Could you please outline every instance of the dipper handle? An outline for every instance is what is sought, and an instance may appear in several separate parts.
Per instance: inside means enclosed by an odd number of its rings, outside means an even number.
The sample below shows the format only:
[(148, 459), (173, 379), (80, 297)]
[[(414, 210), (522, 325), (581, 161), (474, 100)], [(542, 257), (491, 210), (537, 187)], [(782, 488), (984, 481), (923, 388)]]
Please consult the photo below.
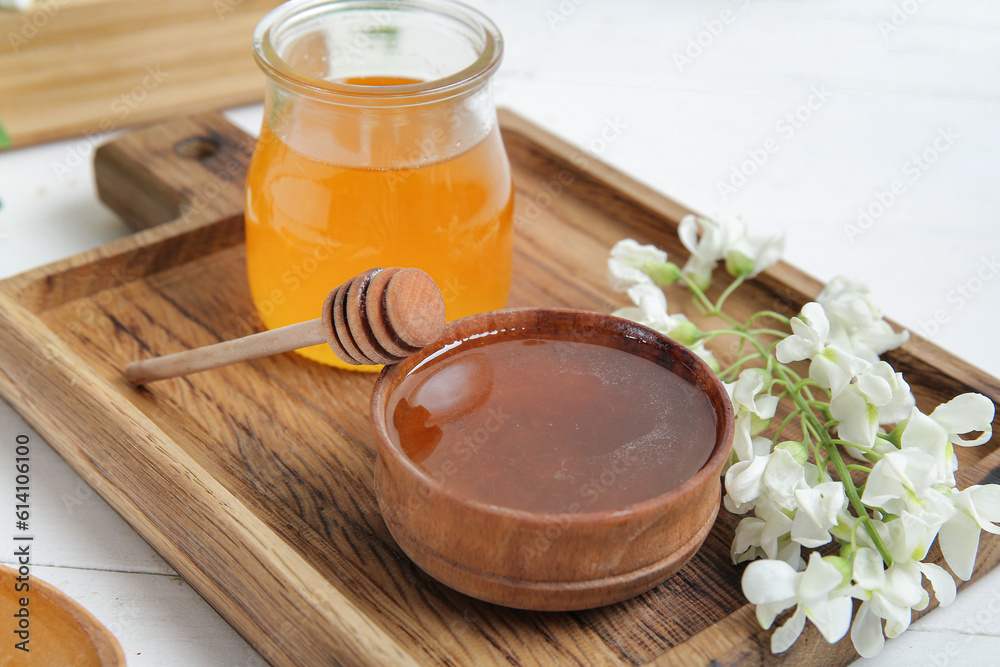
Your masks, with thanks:
[(334, 289), (326, 298), (320, 318), (204, 347), (128, 364), (124, 373), (127, 380), (135, 385), (212, 369), (238, 362), (286, 352), (326, 342), (345, 363), (357, 365), (390, 364), (400, 361), (438, 338), (444, 326), (445, 310), (442, 295), (432, 278), (420, 269), (385, 268), (370, 269)]

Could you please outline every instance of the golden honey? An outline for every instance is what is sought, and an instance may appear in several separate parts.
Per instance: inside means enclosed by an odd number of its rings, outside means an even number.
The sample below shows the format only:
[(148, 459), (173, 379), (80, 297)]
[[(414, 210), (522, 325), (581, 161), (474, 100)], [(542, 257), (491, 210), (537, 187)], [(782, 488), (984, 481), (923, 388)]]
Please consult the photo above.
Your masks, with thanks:
[[(247, 177), (245, 211), (247, 266), (251, 298), (265, 327), (275, 328), (319, 317), (326, 294), (346, 280), (372, 267), (417, 267), (429, 273), (443, 293), (448, 321), (506, 305), (511, 279), (513, 192), (510, 169), (497, 125), (490, 84), (502, 52), (502, 38), (487, 18), (457, 3), (438, 2), (375, 8), (369, 3), (348, 0), (284, 5), (264, 18), (255, 34), (255, 56), (267, 76), (264, 121)], [(297, 351), (319, 362), (352, 369), (378, 369), (345, 365), (324, 345)]]

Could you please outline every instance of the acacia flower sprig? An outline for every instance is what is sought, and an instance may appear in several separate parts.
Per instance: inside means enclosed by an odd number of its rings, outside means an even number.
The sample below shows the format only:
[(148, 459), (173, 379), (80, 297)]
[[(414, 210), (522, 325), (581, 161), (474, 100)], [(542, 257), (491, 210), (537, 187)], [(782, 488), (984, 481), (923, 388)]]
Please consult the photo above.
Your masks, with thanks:
[[(837, 277), (794, 317), (762, 310), (741, 323), (722, 309), (738, 287), (780, 259), (785, 236), (751, 237), (742, 224), (688, 216), (680, 223), (679, 236), (691, 256), (681, 269), (662, 250), (627, 239), (611, 248), (607, 275), (614, 290), (627, 293), (635, 305), (613, 313), (656, 328), (706, 359), (724, 382), (735, 410), (734, 444), (726, 467), (724, 504), (729, 511), (743, 516), (737, 527), (731, 553), (734, 563), (749, 561), (742, 578), (743, 589), (763, 628), (769, 628), (784, 609), (796, 610), (772, 635), (772, 652), (788, 650), (809, 619), (832, 644), (850, 633), (854, 646), (864, 658), (879, 653), (886, 637), (895, 637), (909, 626), (912, 613), (930, 602), (921, 582), (926, 578), (942, 606), (955, 600), (956, 582), (944, 568), (924, 561), (935, 540), (955, 577), (970, 579), (982, 530), (1000, 535), (1000, 485), (979, 485), (958, 491), (954, 474), (958, 464), (954, 447), (980, 446), (991, 438), (995, 406), (989, 398), (973, 392), (959, 396), (926, 414), (919, 410), (905, 378), (878, 356), (906, 342), (909, 333), (893, 331), (861, 282)], [(700, 312), (724, 325), (705, 331), (681, 314), (670, 314), (661, 286), (683, 283)], [(736, 359), (723, 367), (705, 344), (724, 335), (738, 339)], [(720, 261), (733, 279), (714, 302), (706, 293)], [(813, 550), (833, 542), (840, 546), (837, 555), (824, 556)], [(787, 416), (775, 421), (780, 403), (788, 403)], [(862, 602), (853, 618), (852, 597)], [(809, 362), (804, 377), (796, 369)], [(765, 319), (778, 324), (760, 326)], [(800, 435), (788, 437), (796, 426)]]

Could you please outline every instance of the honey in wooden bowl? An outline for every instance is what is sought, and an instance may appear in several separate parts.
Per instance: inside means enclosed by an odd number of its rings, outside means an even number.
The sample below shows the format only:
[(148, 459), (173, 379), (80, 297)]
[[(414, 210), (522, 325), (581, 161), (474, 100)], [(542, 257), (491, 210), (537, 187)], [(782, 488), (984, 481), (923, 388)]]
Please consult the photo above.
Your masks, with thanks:
[(724, 388), (712, 371), (686, 348), (645, 327), (612, 316), (571, 310), (517, 309), (475, 315), (447, 325), (440, 341), (381, 373), (372, 398), (372, 420), (379, 450), (375, 487), (385, 521), (397, 543), (421, 568), (440, 581), (471, 596), (508, 606), (545, 610), (583, 609), (619, 601), (651, 589), (683, 565), (704, 541), (719, 509), (721, 469), (732, 441), (732, 411)]
[(604, 345), (538, 338), (509, 338), (498, 334), (462, 342), (404, 377), (389, 405), (392, 439), (425, 473), (456, 493), (486, 504), (525, 511), (554, 513), (617, 510), (669, 492), (694, 475), (707, 462), (716, 438), (716, 418), (711, 403), (701, 389), (650, 360)]

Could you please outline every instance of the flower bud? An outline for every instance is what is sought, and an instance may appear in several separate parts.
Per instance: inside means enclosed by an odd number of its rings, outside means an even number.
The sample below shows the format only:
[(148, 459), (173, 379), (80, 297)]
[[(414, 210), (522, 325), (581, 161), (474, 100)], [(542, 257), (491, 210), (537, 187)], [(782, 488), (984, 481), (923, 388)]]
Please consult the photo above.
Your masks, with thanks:
[(840, 572), (843, 578), (842, 584), (850, 583), (853, 577), (853, 566), (849, 559), (839, 556), (824, 556), (823, 560), (832, 565)]
[(747, 276), (754, 272), (755, 266), (754, 259), (739, 250), (732, 250), (727, 254), (725, 263), (727, 272), (734, 277), (742, 277)]
[(702, 270), (689, 274), (689, 280), (699, 289), (703, 291), (707, 290), (711, 286), (712, 280), (712, 274), (711, 270)]
[(787, 440), (774, 446), (774, 450), (783, 449), (789, 452), (796, 462), (803, 466), (808, 460), (809, 454), (808, 449), (805, 443)]
[(641, 269), (652, 278), (655, 283), (660, 286), (666, 286), (675, 283), (681, 276), (680, 268), (672, 262), (648, 262)]
[(686, 346), (691, 346), (701, 339), (702, 333), (694, 323), (689, 321), (684, 321), (669, 331), (667, 335), (672, 339)]

